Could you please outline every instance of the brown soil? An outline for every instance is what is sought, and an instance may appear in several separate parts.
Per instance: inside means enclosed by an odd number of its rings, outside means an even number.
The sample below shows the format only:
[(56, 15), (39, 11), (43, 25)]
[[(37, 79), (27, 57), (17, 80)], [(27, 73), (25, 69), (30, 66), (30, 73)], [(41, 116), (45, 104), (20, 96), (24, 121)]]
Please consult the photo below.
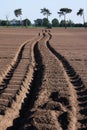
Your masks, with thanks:
[(87, 74), (86, 70), (87, 62), (87, 51), (86, 53), (87, 45), (87, 30), (82, 28), (77, 28), (79, 29), (74, 28), (64, 29), (63, 28), (57, 29), (51, 29), (51, 31), (47, 30), (35, 29), (27, 29), (21, 28), (19, 29), (15, 28), (8, 29), (10, 28), (1, 28), (0, 33), (0, 67), (1, 65), (0, 72), (1, 77), (0, 80), (0, 130), (87, 130)]

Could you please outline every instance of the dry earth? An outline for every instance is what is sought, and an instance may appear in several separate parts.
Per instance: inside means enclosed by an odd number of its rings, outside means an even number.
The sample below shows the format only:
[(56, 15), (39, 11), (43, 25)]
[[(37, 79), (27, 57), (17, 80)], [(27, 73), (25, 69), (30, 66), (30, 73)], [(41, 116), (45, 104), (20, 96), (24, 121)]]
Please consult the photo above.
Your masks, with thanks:
[(87, 30), (82, 28), (73, 28), (69, 29), (57, 28), (49, 30), (36, 29), (12, 28), (0, 28), (0, 130), (87, 130), (87, 74), (86, 70), (87, 64)]

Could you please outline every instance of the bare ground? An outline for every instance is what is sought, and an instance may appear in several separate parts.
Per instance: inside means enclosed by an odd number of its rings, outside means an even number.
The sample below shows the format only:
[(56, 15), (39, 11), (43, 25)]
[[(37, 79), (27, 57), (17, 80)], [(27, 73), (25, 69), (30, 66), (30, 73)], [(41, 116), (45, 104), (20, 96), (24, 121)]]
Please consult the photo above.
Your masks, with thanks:
[[(9, 67), (1, 81), (0, 90), (0, 112), (1, 116), (0, 117), (0, 129), (3, 130), (16, 130), (14, 129), (21, 130), (87, 130), (87, 88), (86, 84), (87, 80), (86, 81), (87, 76), (86, 69), (86, 55), (87, 55), (86, 51), (87, 45), (86, 46), (87, 36), (87, 31), (83, 29), (65, 29), (67, 30), (59, 29), (52, 29), (51, 32), (48, 30), (43, 31), (39, 30), (40, 32), (40, 36), (35, 36), (32, 40), (28, 40), (22, 44), (19, 44), (19, 48), (16, 52), (15, 56), (12, 57), (12, 61), (7, 64), (11, 63), (11, 67)], [(26, 36), (29, 30), (26, 31), (25, 35), (23, 35), (22, 29), (15, 35), (20, 36)], [(33, 33), (33, 36), (38, 35), (38, 29), (29, 31), (29, 34)], [(13, 36), (15, 31), (11, 29)], [(13, 45), (9, 44), (10, 48)]]

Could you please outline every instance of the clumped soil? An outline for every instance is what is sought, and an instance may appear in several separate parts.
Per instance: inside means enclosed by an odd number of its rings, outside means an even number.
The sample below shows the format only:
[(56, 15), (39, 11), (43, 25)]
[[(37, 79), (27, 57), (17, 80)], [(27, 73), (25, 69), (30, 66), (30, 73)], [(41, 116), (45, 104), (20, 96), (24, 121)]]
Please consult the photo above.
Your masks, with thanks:
[[(6, 29), (6, 30), (2, 28), (2, 33), (0, 30), (0, 37), (2, 36), (3, 46), (0, 42), (1, 49), (2, 47), (0, 62), (0, 66), (4, 63), (8, 62), (8, 69), (4, 74), (3, 68), (7, 68), (5, 64), (2, 69), (0, 69), (1, 74), (3, 74), (1, 79), (0, 92), (0, 122), (1, 120), (0, 127), (1, 130), (87, 130), (87, 86), (86, 82), (87, 76), (86, 70), (87, 54), (86, 49), (87, 51), (87, 44), (86, 46), (87, 38), (87, 30), (78, 28), (69, 29), (69, 28), (65, 29), (61, 28), (62, 29), (50, 29), (52, 30), (46, 29), (12, 29)], [(7, 44), (9, 47), (7, 51), (5, 46)], [(18, 40), (19, 41), (15, 41), (15, 37), (17, 37)], [(6, 54), (2, 53), (6, 50)], [(28, 42), (23, 43), (25, 40)], [(7, 30), (10, 32), (7, 34)], [(10, 55), (7, 55), (9, 51)], [(31, 40), (26, 40), (27, 38)], [(22, 32), (25, 31), (25, 34)], [(12, 41), (14, 44), (13, 46)], [(7, 43), (6, 41), (7, 38)]]

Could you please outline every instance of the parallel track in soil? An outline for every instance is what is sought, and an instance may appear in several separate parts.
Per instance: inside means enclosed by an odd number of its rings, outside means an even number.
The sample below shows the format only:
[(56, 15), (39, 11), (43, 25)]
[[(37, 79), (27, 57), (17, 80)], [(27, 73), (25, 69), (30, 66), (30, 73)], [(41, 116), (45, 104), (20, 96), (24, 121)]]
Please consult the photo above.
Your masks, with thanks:
[(30, 41), (28, 41), (22, 44), (19, 49), (11, 63), (8, 68), (5, 74), (2, 78), (2, 82), (0, 84), (0, 124), (1, 130), (6, 130), (7, 127), (12, 124), (13, 120), (13, 119), (17, 117), (23, 101), (26, 96), (26, 92), (27, 93), (29, 89), (29, 85), (32, 79), (34, 68), (35, 70), (35, 63), (33, 54), (33, 50), (34, 46), (39, 39), (41, 39), (41, 35), (40, 37), (37, 37)]
[[(31, 49), (31, 45), (32, 44), (28, 44), (24, 45), (22, 49), (19, 54), (20, 58), (18, 58), (16, 65), (13, 70), (11, 74), (9, 73), (11, 77), (13, 78), (9, 79), (9, 74), (6, 78), (5, 83), (7, 82), (6, 87), (3, 88), (3, 84), (2, 87), (3, 89), (1, 91), (1, 97), (4, 97), (0, 99), (0, 104), (4, 105), (3, 106), (1, 110), (1, 114), (4, 114), (6, 107), (11, 107), (11, 100), (9, 100), (5, 99), (4, 93), (5, 93), (7, 99), (8, 94), (10, 96), (12, 100), (16, 100), (15, 97), (11, 97), (10, 94), (13, 96), (12, 92), (13, 90), (9, 87), (13, 85), (15, 81), (16, 83), (16, 94), (18, 89), (19, 91), (22, 87), (18, 88), (17, 87), (17, 84), (21, 86), (22, 86), (22, 83), (24, 83), (25, 87), (27, 86), (26, 94), (25, 98), (23, 98), (21, 109), (20, 109), (18, 117), (16, 117), (13, 121), (13, 125), (8, 127), (7, 130), (60, 130), (87, 130), (87, 89), (84, 84), (81, 78), (67, 60), (51, 46), (50, 42), (51, 34), (50, 34), (46, 32), (41, 39), (34, 41), (35, 42), (32, 47), (32, 49)], [(29, 75), (29, 69), (30, 66), (29, 61), (27, 65), (27, 58), (23, 58), (26, 53), (25, 54), (26, 50), (30, 49), (29, 52), (32, 52), (32, 54), (27, 54), (31, 56), (33, 55), (33, 60), (32, 62), (32, 58), (28, 57), (28, 59), (30, 58), (31, 63), (35, 62), (34, 67), (34, 68), (31, 75)], [(21, 72), (24, 77), (22, 79), (18, 76), (21, 68)], [(23, 82), (25, 80), (26, 75), (28, 75), (27, 78), (31, 78), (26, 80), (28, 81), (27, 82)], [(17, 77), (19, 77), (19, 81), (23, 81), (21, 83), (17, 82)], [(25, 72), (22, 70), (26, 70)], [(30, 45), (30, 47), (28, 48), (29, 45)], [(16, 74), (17, 71), (17, 76)]]
[(59, 53), (51, 46), (49, 42), (47, 44), (48, 47), (52, 52), (61, 62), (65, 70), (70, 82), (73, 86), (72, 86), (76, 94), (76, 99), (74, 100), (78, 100), (76, 102), (77, 106), (76, 115), (77, 121), (76, 125), (76, 129), (81, 130), (86, 130), (87, 128), (87, 88), (82, 80), (80, 76), (74, 69), (70, 64), (65, 58), (64, 56), (63, 56)]

